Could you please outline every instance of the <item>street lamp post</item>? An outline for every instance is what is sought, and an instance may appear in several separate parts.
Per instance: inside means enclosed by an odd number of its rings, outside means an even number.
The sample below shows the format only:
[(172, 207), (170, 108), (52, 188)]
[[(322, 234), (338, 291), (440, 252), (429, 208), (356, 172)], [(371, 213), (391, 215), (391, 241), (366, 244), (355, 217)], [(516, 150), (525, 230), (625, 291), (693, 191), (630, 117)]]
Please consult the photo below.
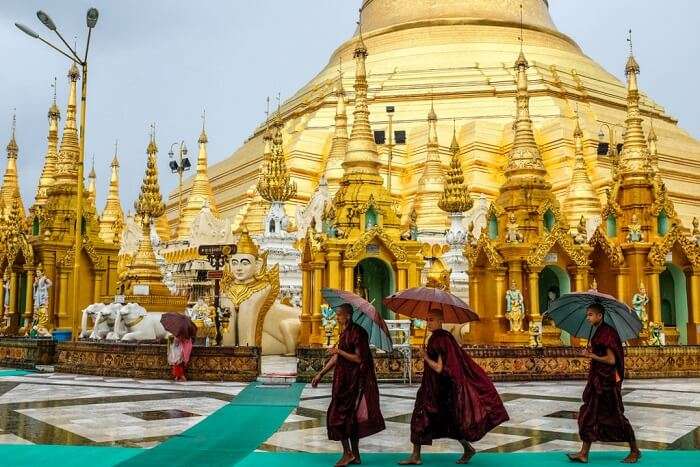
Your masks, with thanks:
[[(179, 142), (181, 143), (173, 143), (168, 154), (170, 158), (169, 166), (172, 173), (177, 173), (179, 177), (178, 206), (178, 218), (181, 219), (182, 215), (182, 198), (183, 176), (183, 172), (191, 170), (191, 163), (187, 157), (188, 151), (184, 141)], [(178, 154), (178, 160), (175, 159), (173, 149), (177, 145), (179, 145)]]
[(74, 250), (73, 267), (73, 309), (71, 313), (71, 340), (77, 340), (77, 314), (79, 307), (79, 261), (82, 248), (82, 238), (83, 190), (85, 139), (88, 62), (87, 61), (92, 29), (96, 26), (99, 15), (97, 8), (90, 8), (86, 15), (86, 23), (88, 31), (84, 57), (80, 58), (77, 53), (65, 40), (48, 14), (40, 10), (36, 13), (38, 18), (47, 28), (55, 33), (72, 54), (72, 56), (40, 37), (36, 32), (21, 24), (15, 23), (18, 28), (31, 37), (40, 40), (82, 67), (81, 102), (79, 137), (79, 154), (77, 164), (77, 196), (73, 246)]
[(387, 106), (386, 111), (388, 115), (388, 167), (387, 188), (390, 195), (391, 195), (392, 183), (392, 169), (393, 147), (393, 115), (395, 111), (394, 106)]

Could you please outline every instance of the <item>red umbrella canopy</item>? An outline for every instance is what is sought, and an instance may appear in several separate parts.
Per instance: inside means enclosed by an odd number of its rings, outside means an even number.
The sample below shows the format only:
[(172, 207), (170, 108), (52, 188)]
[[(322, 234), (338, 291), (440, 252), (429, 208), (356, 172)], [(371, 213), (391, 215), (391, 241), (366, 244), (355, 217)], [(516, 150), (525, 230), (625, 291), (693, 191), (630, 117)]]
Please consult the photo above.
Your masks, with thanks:
[(197, 332), (196, 326), (189, 317), (183, 314), (175, 313), (164, 313), (161, 317), (161, 323), (165, 329), (176, 337), (183, 339), (195, 339)]
[(390, 296), (384, 299), (383, 303), (396, 313), (413, 318), (426, 320), (430, 311), (434, 309), (437, 309), (442, 311), (446, 323), (465, 323), (479, 320), (478, 316), (464, 301), (452, 294), (440, 289), (428, 287), (418, 287), (401, 291)]

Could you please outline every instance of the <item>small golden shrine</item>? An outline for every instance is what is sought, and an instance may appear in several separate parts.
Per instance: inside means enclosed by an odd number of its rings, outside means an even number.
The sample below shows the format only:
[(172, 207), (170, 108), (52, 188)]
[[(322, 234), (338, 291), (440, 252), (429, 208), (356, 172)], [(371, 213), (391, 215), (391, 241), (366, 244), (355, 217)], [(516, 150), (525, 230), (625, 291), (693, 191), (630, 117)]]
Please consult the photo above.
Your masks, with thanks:
[[(314, 228), (308, 229), (302, 248), (302, 305), (300, 345), (322, 345), (325, 341), (321, 320), (322, 288), (327, 287), (354, 291), (369, 300), (386, 319), (393, 315), (382, 303), (383, 298), (396, 291), (420, 285), (420, 272), (423, 266), (420, 244), (416, 240), (416, 230), (413, 221), (401, 226), (398, 202), (392, 198), (379, 171), (380, 162), (370, 126), (367, 99), (368, 86), (365, 65), (367, 50), (361, 35), (353, 52), (356, 63), (354, 121), (342, 164), (343, 175), (332, 202), (323, 215), (323, 233), (316, 233)], [(338, 100), (344, 100), (344, 93), (339, 91)], [(336, 116), (336, 123), (346, 121)], [(344, 113), (344, 104), (337, 107)], [(337, 140), (343, 139), (341, 130)]]
[(487, 225), (476, 243), (466, 242), (465, 253), (469, 261), (470, 306), (480, 315), (480, 322), (474, 324), (467, 338), (467, 342), (485, 344), (527, 345), (529, 341), (526, 322), (542, 322), (541, 314), (546, 308), (547, 287), (543, 283), (546, 275), (565, 278), (560, 285), (559, 293), (587, 289), (589, 265), (587, 245), (576, 245), (571, 237), (569, 225), (552, 190), (538, 145), (535, 140), (529, 110), (529, 97), (527, 77), (528, 63), (522, 50), (515, 63), (517, 112), (514, 127), (514, 140), (507, 154), (507, 163), (504, 171), (505, 179), (494, 202), (490, 206), (487, 218)]

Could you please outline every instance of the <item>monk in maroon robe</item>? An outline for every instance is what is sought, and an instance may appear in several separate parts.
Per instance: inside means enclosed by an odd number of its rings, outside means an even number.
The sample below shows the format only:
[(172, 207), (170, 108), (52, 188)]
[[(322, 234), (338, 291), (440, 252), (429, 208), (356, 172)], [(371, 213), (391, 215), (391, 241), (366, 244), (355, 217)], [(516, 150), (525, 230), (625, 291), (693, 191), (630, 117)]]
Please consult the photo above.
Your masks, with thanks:
[(569, 459), (574, 462), (586, 463), (592, 442), (598, 441), (609, 442), (628, 442), (630, 447), (630, 453), (622, 462), (627, 463), (636, 463), (642, 455), (636, 444), (634, 431), (624, 413), (621, 391), (621, 385), (624, 378), (624, 354), (621, 340), (615, 328), (604, 322), (604, 308), (598, 304), (591, 304), (587, 310), (587, 319), (594, 327), (595, 331), (588, 348), (583, 351), (583, 355), (591, 359), (588, 381), (582, 396), (583, 403), (578, 416), (579, 434), (583, 444), (580, 452), (568, 454)]
[(342, 330), (337, 347), (329, 348), (330, 359), (321, 372), (312, 379), (312, 386), (316, 387), (324, 375), (334, 367), (332, 398), (327, 413), (327, 430), (329, 439), (343, 442), (343, 457), (334, 465), (343, 466), (361, 463), (359, 448), (359, 439), (373, 435), (385, 429), (385, 424), (380, 408), (378, 387), (367, 332), (361, 327), (353, 323), (351, 319), (353, 310), (350, 305), (346, 304), (336, 307), (336, 318)]
[(451, 333), (441, 328), (444, 320), (441, 310), (432, 310), (428, 316), (427, 323), (432, 334), (428, 342), (427, 349), (423, 351), (424, 367), (422, 382), (417, 394), (416, 401), (411, 421), (411, 441), (413, 445), (413, 453), (408, 459), (401, 461), (399, 465), (414, 465), (421, 464), (421, 445), (431, 445), (434, 439), (447, 438), (458, 440), (464, 449), (464, 454), (456, 463), (467, 464), (476, 452), (470, 443), (479, 440), (495, 427), (509, 419), (507, 412), (493, 384), (482, 368), (477, 365), (460, 346)]

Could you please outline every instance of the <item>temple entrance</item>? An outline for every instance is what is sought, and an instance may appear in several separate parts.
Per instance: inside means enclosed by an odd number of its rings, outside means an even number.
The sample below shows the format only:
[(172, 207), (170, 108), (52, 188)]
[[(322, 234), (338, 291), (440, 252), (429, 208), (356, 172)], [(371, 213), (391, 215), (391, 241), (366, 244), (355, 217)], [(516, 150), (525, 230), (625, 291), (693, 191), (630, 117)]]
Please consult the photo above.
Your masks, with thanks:
[(675, 327), (679, 334), (679, 339), (678, 343), (683, 345), (687, 344), (688, 303), (687, 296), (685, 275), (679, 267), (671, 263), (667, 263), (665, 271), (660, 274), (661, 302), (662, 320), (665, 326), (670, 327)]
[[(563, 294), (571, 292), (571, 285), (570, 278), (566, 271), (560, 267), (555, 265), (548, 265), (539, 273), (539, 303), (541, 316), (548, 308), (550, 303), (554, 300), (558, 298)], [(570, 337), (568, 333), (561, 331), (560, 338), (564, 345), (570, 345)], [(542, 323), (545, 325), (553, 325), (552, 321)]]
[(387, 309), (383, 303), (383, 299), (392, 294), (395, 289), (393, 272), (387, 263), (377, 258), (367, 258), (359, 262), (354, 271), (355, 285), (354, 292), (366, 299), (374, 305), (384, 319), (394, 319), (394, 313)]

